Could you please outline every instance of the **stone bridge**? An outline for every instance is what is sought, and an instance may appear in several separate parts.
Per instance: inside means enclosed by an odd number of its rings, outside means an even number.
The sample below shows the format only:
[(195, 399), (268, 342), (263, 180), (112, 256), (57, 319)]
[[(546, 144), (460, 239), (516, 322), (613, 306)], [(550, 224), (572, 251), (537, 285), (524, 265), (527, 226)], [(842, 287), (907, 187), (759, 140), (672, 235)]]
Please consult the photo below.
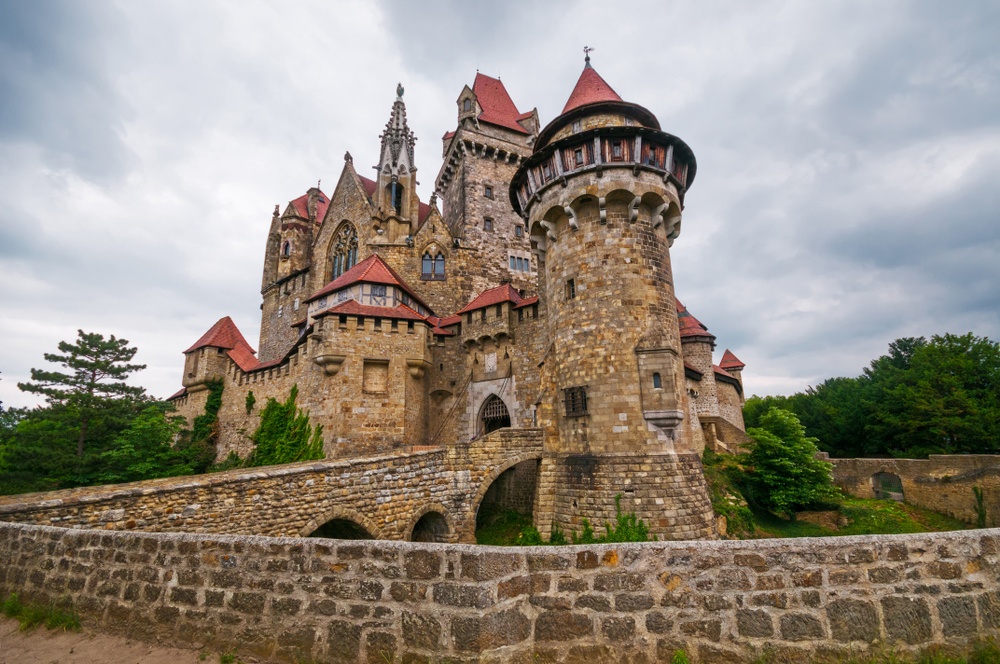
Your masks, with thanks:
[(450, 542), (475, 542), (476, 516), (484, 500), (503, 506), (531, 506), (537, 475), (537, 460), (542, 457), (542, 432), (538, 429), (502, 429), (466, 444), (445, 448), (416, 448), (399, 453), (339, 461), (319, 461), (115, 485), (0, 497), (0, 521), (74, 528), (278, 536), (307, 536), (314, 533), (339, 536), (336, 528), (361, 529), (372, 538)]

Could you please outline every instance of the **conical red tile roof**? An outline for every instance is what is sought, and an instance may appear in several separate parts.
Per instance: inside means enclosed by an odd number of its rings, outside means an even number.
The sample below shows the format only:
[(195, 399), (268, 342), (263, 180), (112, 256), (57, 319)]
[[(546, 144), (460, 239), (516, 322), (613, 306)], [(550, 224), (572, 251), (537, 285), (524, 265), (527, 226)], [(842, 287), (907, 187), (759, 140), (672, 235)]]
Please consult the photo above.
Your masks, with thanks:
[(562, 112), (564, 114), (576, 108), (589, 104), (608, 101), (623, 101), (621, 98), (588, 62), (580, 76)]
[(726, 349), (720, 363), (720, 367), (728, 371), (731, 370), (742, 370), (746, 365), (741, 361), (728, 349)]

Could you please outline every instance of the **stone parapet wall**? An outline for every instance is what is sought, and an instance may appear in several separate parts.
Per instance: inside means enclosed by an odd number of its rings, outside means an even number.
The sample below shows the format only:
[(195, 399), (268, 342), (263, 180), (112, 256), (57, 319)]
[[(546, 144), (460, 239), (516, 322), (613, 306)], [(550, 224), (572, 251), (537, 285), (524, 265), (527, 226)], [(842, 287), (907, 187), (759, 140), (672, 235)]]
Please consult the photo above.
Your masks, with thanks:
[(882, 472), (896, 474), (901, 479), (904, 500), (914, 505), (946, 514), (971, 524), (976, 523), (977, 515), (973, 487), (979, 487), (983, 492), (983, 506), (986, 511), (986, 524), (990, 526), (1000, 525), (1000, 455), (930, 455), (928, 459), (830, 459), (833, 466), (835, 484), (850, 494), (864, 498), (875, 498), (872, 479), (876, 473)]
[(474, 541), (476, 510), (491, 483), (505, 470), (521, 461), (542, 456), (540, 431), (504, 429), (465, 445), (362, 458), (348, 461), (320, 461), (185, 477), (14, 496), (0, 497), (0, 520), (72, 528), (283, 536), (306, 536), (331, 518), (344, 518), (363, 526), (370, 534), (379, 539), (409, 539), (417, 519), (430, 510), (439, 512), (449, 525), (446, 541)]
[(746, 662), (766, 647), (784, 658), (860, 653), (882, 644), (907, 652), (946, 642), (960, 649), (975, 639), (1000, 635), (1000, 595), (996, 581), (1000, 565), (1000, 530), (822, 539), (656, 543), (538, 548), (503, 548), (393, 542), (358, 542), (213, 535), (101, 532), (0, 523), (0, 594), (19, 593), (24, 599), (71, 604), (92, 627), (133, 637), (226, 650), (283, 661), (376, 662), (606, 662), (667, 661), (681, 647), (697, 662)]

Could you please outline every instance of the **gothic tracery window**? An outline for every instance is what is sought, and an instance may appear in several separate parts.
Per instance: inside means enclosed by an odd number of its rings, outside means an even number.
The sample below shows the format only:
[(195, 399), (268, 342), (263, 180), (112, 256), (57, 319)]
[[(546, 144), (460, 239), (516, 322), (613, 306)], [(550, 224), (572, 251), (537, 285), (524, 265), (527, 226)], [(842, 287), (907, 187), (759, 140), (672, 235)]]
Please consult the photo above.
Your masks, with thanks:
[(331, 273), (331, 279), (335, 279), (351, 268), (357, 263), (358, 243), (357, 233), (353, 225), (345, 223), (337, 233), (334, 239), (331, 255), (332, 266)]
[(422, 280), (445, 280), (445, 259), (443, 255), (439, 250), (435, 257), (428, 251), (422, 256), (421, 277)]

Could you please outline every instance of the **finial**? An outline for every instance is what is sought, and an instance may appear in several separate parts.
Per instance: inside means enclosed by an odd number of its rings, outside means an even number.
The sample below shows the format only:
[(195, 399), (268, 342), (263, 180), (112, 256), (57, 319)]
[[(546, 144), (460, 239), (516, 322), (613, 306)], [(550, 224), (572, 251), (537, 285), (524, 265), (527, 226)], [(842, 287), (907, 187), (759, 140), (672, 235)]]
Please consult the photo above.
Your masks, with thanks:
[(353, 158), (350, 152), (346, 151), (344, 155), (344, 160), (349, 163), (353, 163)]
[(585, 68), (591, 68), (590, 61), (590, 57), (589, 53), (596, 49), (588, 46), (583, 47), (583, 51), (585, 54)]
[(278, 217), (280, 213), (279, 210), (279, 204), (275, 204), (273, 214), (274, 217)]
[(318, 179), (317, 184), (317, 189), (321, 189), (321, 179)]
[(404, 88), (401, 83), (398, 83), (396, 88), (397, 100), (402, 100), (402, 99), (404, 92)]

